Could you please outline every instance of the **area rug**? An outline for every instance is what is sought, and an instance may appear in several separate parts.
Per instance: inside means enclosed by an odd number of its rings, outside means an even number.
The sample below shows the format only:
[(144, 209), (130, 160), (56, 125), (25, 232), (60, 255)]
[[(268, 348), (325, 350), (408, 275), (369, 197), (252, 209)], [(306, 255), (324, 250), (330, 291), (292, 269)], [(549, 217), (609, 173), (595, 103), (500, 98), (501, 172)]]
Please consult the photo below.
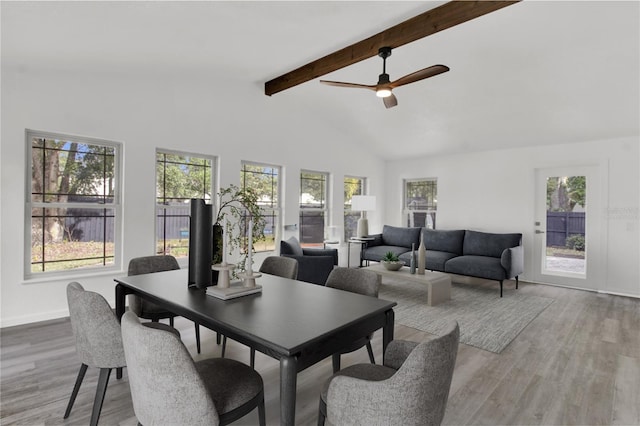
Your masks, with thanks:
[(435, 306), (427, 306), (427, 287), (423, 284), (386, 277), (383, 277), (379, 298), (399, 303), (394, 309), (396, 323), (437, 335), (442, 335), (447, 324), (453, 320), (458, 321), (460, 328), (460, 342), (491, 352), (499, 353), (534, 319), (555, 300), (549, 298), (523, 294), (517, 290), (504, 291), (504, 297), (500, 298), (498, 287), (491, 289), (472, 284), (452, 283), (451, 300)]

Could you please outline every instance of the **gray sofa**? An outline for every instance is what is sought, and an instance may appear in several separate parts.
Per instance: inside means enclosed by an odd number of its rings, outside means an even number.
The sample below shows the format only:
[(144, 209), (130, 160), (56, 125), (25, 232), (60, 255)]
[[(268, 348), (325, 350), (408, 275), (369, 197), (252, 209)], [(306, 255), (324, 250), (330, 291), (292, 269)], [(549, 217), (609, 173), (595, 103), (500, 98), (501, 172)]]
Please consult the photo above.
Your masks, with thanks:
[(524, 253), (522, 243), (522, 234), (518, 233), (499, 234), (465, 230), (437, 230), (422, 228), (407, 228), (384, 225), (382, 234), (369, 235), (375, 239), (369, 242), (362, 252), (362, 259), (370, 261), (380, 261), (388, 251), (394, 252), (409, 266), (412, 242), (417, 249), (420, 242), (420, 234), (423, 233), (426, 252), (426, 269), (430, 270), (495, 280), (500, 283), (500, 296), (502, 297), (504, 279), (515, 279), (518, 289), (518, 277), (524, 270)]

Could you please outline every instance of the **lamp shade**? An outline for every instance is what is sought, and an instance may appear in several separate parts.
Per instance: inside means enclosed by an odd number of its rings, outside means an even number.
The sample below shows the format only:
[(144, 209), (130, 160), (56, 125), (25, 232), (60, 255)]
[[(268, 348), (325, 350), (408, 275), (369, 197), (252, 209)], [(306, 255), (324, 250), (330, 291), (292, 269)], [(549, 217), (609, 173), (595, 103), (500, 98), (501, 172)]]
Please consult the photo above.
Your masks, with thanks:
[(353, 195), (351, 205), (352, 210), (359, 211), (375, 211), (376, 203), (376, 197), (369, 195)]

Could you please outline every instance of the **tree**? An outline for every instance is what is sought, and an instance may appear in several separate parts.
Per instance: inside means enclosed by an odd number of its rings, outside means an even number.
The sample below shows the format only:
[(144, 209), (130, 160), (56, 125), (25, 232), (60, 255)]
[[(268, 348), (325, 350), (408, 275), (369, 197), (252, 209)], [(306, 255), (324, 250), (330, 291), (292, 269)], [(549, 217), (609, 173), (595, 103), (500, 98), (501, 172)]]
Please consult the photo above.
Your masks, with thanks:
[(572, 211), (575, 205), (579, 204), (586, 208), (586, 176), (573, 176), (569, 177), (565, 176), (563, 177), (549, 177), (547, 180), (547, 211)]

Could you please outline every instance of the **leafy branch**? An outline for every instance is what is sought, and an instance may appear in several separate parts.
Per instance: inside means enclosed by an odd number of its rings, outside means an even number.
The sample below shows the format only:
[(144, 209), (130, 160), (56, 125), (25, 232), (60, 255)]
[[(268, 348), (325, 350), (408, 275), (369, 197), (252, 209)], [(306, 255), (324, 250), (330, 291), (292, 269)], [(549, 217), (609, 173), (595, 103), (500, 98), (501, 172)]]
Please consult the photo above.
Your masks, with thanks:
[(236, 248), (240, 251), (241, 259), (238, 263), (238, 268), (242, 271), (246, 270), (245, 265), (248, 254), (247, 228), (249, 224), (249, 219), (253, 219), (253, 225), (251, 232), (254, 243), (265, 239), (264, 230), (266, 222), (263, 216), (259, 203), (259, 198), (257, 192), (251, 188), (240, 188), (233, 184), (226, 188), (221, 188), (218, 194), (219, 203), (219, 207), (214, 224), (225, 227), (224, 232), (227, 236), (227, 249), (231, 255)]

